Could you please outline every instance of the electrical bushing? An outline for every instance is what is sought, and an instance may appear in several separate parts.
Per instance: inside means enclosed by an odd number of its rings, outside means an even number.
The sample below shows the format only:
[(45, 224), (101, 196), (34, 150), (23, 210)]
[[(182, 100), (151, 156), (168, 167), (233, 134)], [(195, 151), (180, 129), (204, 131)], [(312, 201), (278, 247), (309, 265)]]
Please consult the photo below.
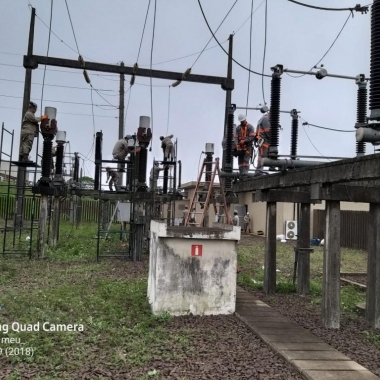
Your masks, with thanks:
[(79, 157), (77, 152), (75, 152), (74, 155), (74, 168), (73, 179), (75, 183), (79, 182)]
[(130, 154), (129, 162), (127, 164), (126, 185), (128, 191), (132, 191), (133, 179), (133, 171), (135, 159), (135, 155), (132, 153), (133, 154)]
[(298, 128), (299, 122), (298, 113), (296, 109), (290, 110), (290, 114), (292, 119), (291, 140), (291, 153), (290, 151), (291, 158), (296, 158), (297, 154), (298, 136)]
[(138, 188), (140, 191), (143, 190), (147, 190), (146, 180), (147, 168), (147, 162), (148, 152), (146, 148), (141, 148), (139, 155), (138, 177)]
[(280, 107), (281, 85), (281, 76), (283, 72), (283, 65), (278, 65), (270, 69), (274, 70), (273, 71), (271, 83), (271, 95), (270, 118), (271, 131), (270, 134), (270, 143), (268, 156), (272, 158), (277, 158), (278, 155), (279, 137)]
[[(367, 110), (367, 81), (363, 81), (358, 83), (357, 98), (357, 126), (365, 126), (366, 122)], [(356, 156), (363, 156), (366, 151), (366, 146), (364, 141), (359, 141), (361, 142), (356, 142)]]
[(46, 186), (45, 185), (49, 186), (50, 180), (51, 167), (52, 157), (53, 135), (46, 135), (48, 136), (44, 136), (43, 146), (42, 161), (42, 176), (40, 180), (40, 185)]
[(96, 133), (95, 144), (95, 167), (94, 186), (94, 190), (100, 190), (100, 185), (101, 187), (100, 181), (101, 171), (102, 151), (102, 140), (103, 134), (102, 132), (98, 132)]
[(56, 158), (56, 166), (55, 173), (57, 177), (59, 175), (62, 176), (63, 162), (64, 151), (64, 147), (62, 143), (60, 143), (57, 145)]
[(181, 181), (182, 177), (181, 179), (182, 173), (182, 164), (180, 160), (178, 162), (178, 188), (181, 188)]
[[(223, 171), (228, 173), (232, 173), (233, 167), (233, 154), (232, 156), (233, 149), (233, 145), (234, 123), (234, 111), (236, 110), (236, 106), (237, 105), (233, 104), (227, 108), (228, 113), (227, 118), (226, 141), (226, 148), (225, 159)], [(232, 191), (232, 182), (231, 178), (225, 178), (225, 191)]]
[(163, 194), (167, 194), (168, 192), (168, 186), (169, 170), (169, 166), (167, 165), (166, 164), (164, 168), (163, 179)]
[(371, 80), (370, 87), (370, 94), (369, 109), (371, 110), (370, 119), (373, 120), (380, 120), (380, 0), (375, 0), (372, 5), (371, 12), (371, 48), (370, 71), (370, 76)]

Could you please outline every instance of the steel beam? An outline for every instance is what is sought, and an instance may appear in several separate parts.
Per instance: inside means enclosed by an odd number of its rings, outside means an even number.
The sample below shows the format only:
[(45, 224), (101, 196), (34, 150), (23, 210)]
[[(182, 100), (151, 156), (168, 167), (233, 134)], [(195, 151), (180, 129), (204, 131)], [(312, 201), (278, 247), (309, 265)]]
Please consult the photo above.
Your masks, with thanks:
[(322, 203), (318, 200), (311, 200), (310, 193), (309, 191), (294, 191), (287, 189), (285, 190), (257, 190), (255, 193), (255, 202), (279, 202), (302, 203)]
[(234, 80), (223, 77), (219, 77), (203, 75), (190, 74), (184, 77), (183, 73), (166, 71), (145, 69), (139, 68), (136, 70), (132, 67), (92, 62), (85, 62), (85, 67), (81, 66), (81, 63), (77, 60), (72, 60), (60, 58), (33, 55), (31, 56), (24, 56), (23, 64), (25, 68), (29, 68), (36, 69), (39, 64), (44, 65), (77, 69), (81, 70), (85, 69), (89, 71), (105, 72), (110, 73), (140, 76), (141, 77), (164, 79), (175, 81), (197, 82), (198, 83), (221, 85), (222, 89), (227, 90), (234, 90)]
[(380, 154), (374, 154), (361, 157), (357, 157), (350, 159), (323, 164), (308, 168), (290, 170), (285, 173), (273, 174), (250, 179), (236, 183), (233, 187), (233, 191), (237, 193), (242, 192), (248, 192), (258, 190), (286, 188), (287, 187), (306, 186), (311, 184), (326, 183), (341, 183), (355, 181), (371, 180), (380, 178)]

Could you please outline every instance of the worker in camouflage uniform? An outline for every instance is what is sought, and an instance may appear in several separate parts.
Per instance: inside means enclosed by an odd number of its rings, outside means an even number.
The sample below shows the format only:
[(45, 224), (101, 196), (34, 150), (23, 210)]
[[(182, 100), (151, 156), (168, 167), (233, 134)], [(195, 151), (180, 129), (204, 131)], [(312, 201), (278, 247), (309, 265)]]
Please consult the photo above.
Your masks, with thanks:
[[(114, 147), (112, 154), (114, 159), (116, 159), (120, 161), (122, 161), (126, 160), (127, 155), (133, 150), (133, 147), (131, 148), (128, 143), (132, 138), (132, 136), (128, 135), (123, 138), (117, 141)], [(120, 165), (121, 169), (125, 169), (125, 163), (121, 163)]]
[(33, 146), (34, 138), (38, 136), (39, 129), (38, 123), (42, 120), (49, 118), (46, 114), (41, 117), (35, 117), (35, 113), (37, 110), (37, 104), (31, 101), (29, 104), (28, 110), (25, 114), (22, 122), (21, 135), (21, 144), (20, 149), (21, 161), (25, 162), (29, 162), (29, 155), (31, 151)]
[(155, 162), (150, 172), (150, 191), (154, 192), (155, 191), (157, 190), (157, 183), (160, 171), (164, 170), (164, 168), (160, 168), (158, 162)]
[(163, 150), (164, 154), (164, 161), (168, 161), (169, 157), (172, 162), (174, 158), (174, 145), (171, 139), (173, 138), (173, 135), (171, 135), (166, 137), (162, 136), (160, 138), (161, 142), (162, 140), (162, 144), (161, 146)]
[(118, 185), (119, 175), (116, 171), (111, 169), (110, 167), (106, 167), (107, 177), (106, 184), (109, 180), (109, 187), (110, 191), (113, 191), (113, 184), (115, 187), (115, 191), (118, 191), (119, 189)]

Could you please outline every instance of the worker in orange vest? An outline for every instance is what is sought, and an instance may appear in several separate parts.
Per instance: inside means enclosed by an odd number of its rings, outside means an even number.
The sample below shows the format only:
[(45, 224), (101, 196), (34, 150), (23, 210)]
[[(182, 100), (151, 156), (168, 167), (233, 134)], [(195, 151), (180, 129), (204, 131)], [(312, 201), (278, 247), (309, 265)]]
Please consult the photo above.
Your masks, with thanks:
[(248, 174), (251, 159), (253, 151), (253, 147), (252, 145), (255, 139), (254, 127), (250, 124), (248, 122), (245, 115), (239, 115), (238, 118), (240, 125), (237, 126), (234, 137), (235, 148), (234, 149), (234, 156), (238, 156), (238, 160), (239, 172), (243, 175)]

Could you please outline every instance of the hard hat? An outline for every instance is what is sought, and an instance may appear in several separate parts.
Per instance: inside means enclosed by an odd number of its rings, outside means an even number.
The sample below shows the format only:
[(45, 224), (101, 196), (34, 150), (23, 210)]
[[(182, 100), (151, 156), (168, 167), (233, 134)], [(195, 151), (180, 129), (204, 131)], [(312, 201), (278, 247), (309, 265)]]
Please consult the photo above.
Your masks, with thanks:
[(238, 214), (238, 213), (235, 209), (234, 214)]
[(240, 114), (238, 117), (239, 122), (245, 121), (246, 119), (246, 115)]
[(188, 207), (189, 206), (185, 205), (185, 208), (188, 209)]
[(247, 215), (249, 215), (249, 212), (247, 212)]
[(133, 139), (133, 136), (131, 135), (127, 135), (123, 138), (127, 140)]
[(160, 136), (160, 140), (163, 140), (164, 138), (164, 136)]
[(112, 169), (108, 166), (107, 165), (106, 170)]
[(35, 108), (37, 111), (37, 104), (31, 101), (29, 103), (29, 108)]

